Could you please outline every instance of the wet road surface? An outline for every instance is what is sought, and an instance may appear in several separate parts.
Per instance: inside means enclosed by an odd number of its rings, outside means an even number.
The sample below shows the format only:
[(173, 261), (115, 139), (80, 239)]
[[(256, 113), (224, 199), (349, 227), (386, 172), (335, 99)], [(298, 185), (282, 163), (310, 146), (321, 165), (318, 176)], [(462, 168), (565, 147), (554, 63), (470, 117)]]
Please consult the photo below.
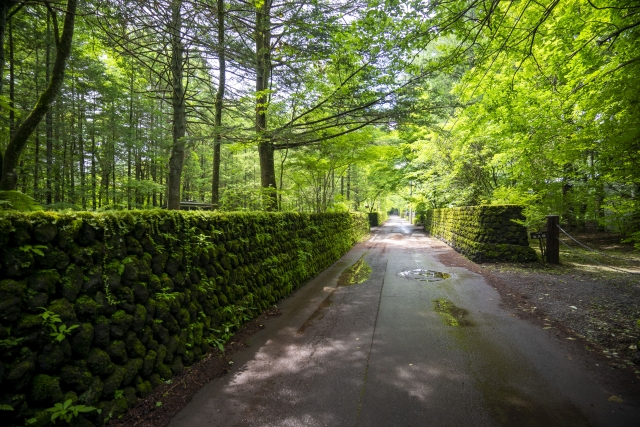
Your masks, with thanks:
[(249, 349), (235, 355), (233, 372), (206, 385), (172, 421), (170, 427), (239, 426), (502, 426), (542, 427), (557, 426), (640, 426), (639, 402), (610, 403), (611, 392), (599, 385), (594, 375), (572, 361), (570, 349), (552, 338), (547, 331), (516, 318), (499, 307), (499, 295), (481, 276), (460, 267), (444, 267), (434, 256), (451, 249), (398, 217), (392, 217), (385, 225), (374, 229), (371, 240), (357, 245), (339, 261), (278, 306), (284, 315), (266, 323), (267, 328), (252, 337)]

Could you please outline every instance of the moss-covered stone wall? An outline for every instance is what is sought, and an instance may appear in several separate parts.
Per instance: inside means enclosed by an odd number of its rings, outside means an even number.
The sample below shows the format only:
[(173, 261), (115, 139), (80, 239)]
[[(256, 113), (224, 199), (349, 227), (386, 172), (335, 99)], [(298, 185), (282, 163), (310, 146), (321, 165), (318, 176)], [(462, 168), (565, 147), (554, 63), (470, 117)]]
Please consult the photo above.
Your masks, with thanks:
[(369, 225), (372, 227), (376, 227), (383, 224), (388, 218), (388, 214), (385, 212), (369, 212), (368, 215)]
[(3, 412), (3, 425), (24, 425), (29, 418), (35, 426), (49, 425), (52, 413), (44, 410), (72, 398), (73, 405), (90, 405), (102, 410), (86, 413), (84, 425), (99, 425), (122, 414), (156, 386), (188, 366), (228, 338), (227, 329), (231, 330), (290, 293), (336, 260), (369, 231), (367, 216), (345, 213), (323, 214), (273, 213), (227, 214), (163, 211), (134, 211), (102, 214), (7, 213), (0, 216), (0, 405), (8, 405), (14, 410)]
[(424, 225), (425, 231), (445, 242), (456, 250), (472, 260), (477, 262), (488, 261), (535, 261), (537, 258), (534, 250), (529, 246), (526, 228), (513, 220), (525, 220), (522, 213), (523, 207), (514, 205), (485, 205), (454, 208), (434, 209), (419, 214), (418, 222)]

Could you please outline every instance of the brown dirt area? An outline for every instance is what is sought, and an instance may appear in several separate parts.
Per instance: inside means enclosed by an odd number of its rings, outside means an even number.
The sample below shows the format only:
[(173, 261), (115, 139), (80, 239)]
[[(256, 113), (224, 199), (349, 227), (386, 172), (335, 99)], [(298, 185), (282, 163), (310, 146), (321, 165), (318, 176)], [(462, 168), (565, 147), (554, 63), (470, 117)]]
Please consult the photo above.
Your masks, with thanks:
[[(482, 275), (494, 286), (501, 296), (501, 306), (516, 316), (538, 325), (565, 342), (578, 354), (579, 362), (598, 374), (603, 382), (619, 390), (623, 389), (628, 396), (640, 397), (640, 366), (633, 363), (632, 359), (639, 356), (637, 345), (640, 333), (637, 323), (640, 318), (640, 253), (634, 250), (633, 245), (620, 243), (621, 237), (612, 233), (592, 232), (588, 233), (569, 233), (579, 242), (596, 251), (589, 251), (566, 236), (561, 236), (561, 240), (566, 243), (560, 245), (560, 265), (546, 265), (541, 262), (524, 264), (516, 263), (497, 263), (477, 264), (452, 251), (439, 256), (439, 260), (446, 265), (463, 267)], [(531, 246), (540, 254), (538, 241), (532, 241)]]

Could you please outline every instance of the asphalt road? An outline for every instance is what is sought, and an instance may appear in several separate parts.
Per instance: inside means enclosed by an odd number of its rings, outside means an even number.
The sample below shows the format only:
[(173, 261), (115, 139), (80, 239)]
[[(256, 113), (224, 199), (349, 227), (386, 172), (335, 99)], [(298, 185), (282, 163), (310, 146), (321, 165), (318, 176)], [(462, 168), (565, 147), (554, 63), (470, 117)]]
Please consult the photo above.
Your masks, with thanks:
[[(235, 355), (232, 373), (208, 383), (171, 422), (170, 427), (247, 426), (520, 426), (524, 427), (575, 426), (640, 426), (640, 402), (610, 402), (612, 391), (598, 383), (596, 376), (574, 361), (570, 349), (541, 328), (511, 315), (499, 307), (499, 294), (479, 275), (460, 267), (444, 267), (433, 255), (451, 249), (398, 217), (392, 217), (385, 225), (375, 229), (369, 241), (358, 245), (332, 266), (281, 304), (282, 316), (268, 322), (265, 329), (252, 337), (250, 349)], [(338, 287), (338, 277), (362, 257), (371, 268), (371, 276), (363, 283)]]

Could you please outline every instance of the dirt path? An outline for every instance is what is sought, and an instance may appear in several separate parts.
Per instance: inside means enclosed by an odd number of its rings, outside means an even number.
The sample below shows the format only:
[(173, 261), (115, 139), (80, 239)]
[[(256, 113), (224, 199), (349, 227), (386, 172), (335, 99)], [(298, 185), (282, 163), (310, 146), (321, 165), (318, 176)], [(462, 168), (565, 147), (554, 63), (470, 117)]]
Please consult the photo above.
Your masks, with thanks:
[(204, 386), (188, 406), (173, 419), (170, 426), (427, 426), (636, 426), (640, 424), (640, 402), (614, 381), (603, 381), (604, 376), (590, 368), (590, 358), (576, 343), (523, 319), (513, 307), (502, 306), (496, 278), (485, 279), (479, 266), (465, 261), (445, 245), (396, 217), (377, 229), (369, 242), (358, 245), (324, 273), (279, 305), (283, 316), (267, 321), (266, 328), (250, 338), (251, 348), (236, 354), (231, 373)]

